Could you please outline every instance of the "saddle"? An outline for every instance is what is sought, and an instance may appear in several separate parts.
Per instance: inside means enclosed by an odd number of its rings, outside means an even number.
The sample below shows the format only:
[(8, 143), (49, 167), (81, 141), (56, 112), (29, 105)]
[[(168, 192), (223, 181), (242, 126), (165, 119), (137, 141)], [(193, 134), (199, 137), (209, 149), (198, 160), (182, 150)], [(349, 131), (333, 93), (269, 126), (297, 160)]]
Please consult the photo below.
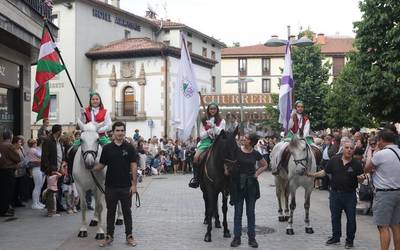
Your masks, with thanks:
[[(288, 171), (288, 164), (291, 154), (288, 147), (286, 147), (282, 153), (282, 156), (280, 162), (278, 166), (279, 168), (283, 168), (286, 171)], [(315, 158), (317, 166), (321, 161), (322, 159), (322, 154), (321, 150), (317, 147), (312, 145), (310, 146)]]
[(322, 160), (322, 151), (317, 147), (313, 145), (312, 144), (311, 148), (313, 152), (316, 162), (317, 167), (321, 162)]
[(282, 168), (283, 169), (287, 172), (288, 172), (288, 163), (291, 156), (291, 154), (288, 147), (286, 147), (282, 153), (281, 159), (278, 165), (278, 168)]

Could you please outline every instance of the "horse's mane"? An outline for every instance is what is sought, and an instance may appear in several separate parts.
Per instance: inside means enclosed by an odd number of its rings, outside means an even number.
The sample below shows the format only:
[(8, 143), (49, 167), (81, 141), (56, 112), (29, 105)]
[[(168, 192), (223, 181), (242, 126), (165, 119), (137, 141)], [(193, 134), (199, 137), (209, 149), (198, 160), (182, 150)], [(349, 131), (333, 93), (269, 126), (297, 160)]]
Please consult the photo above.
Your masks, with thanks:
[(91, 122), (88, 123), (83, 125), (83, 131), (88, 132), (88, 131), (92, 131), (96, 132), (97, 131), (97, 127), (96, 127), (95, 123)]

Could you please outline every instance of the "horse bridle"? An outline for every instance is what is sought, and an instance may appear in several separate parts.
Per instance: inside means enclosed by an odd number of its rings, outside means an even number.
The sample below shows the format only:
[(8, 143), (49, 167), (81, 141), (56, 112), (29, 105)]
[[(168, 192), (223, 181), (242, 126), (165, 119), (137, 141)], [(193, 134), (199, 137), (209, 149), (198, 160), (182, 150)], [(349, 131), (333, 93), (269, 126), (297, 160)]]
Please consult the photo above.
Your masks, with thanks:
[[(308, 167), (309, 163), (308, 165), (309, 161), (309, 150), (311, 150), (309, 145), (307, 143), (305, 139), (300, 139), (303, 140), (304, 140), (306, 144), (306, 154), (305, 158), (299, 159), (294, 159), (294, 158), (293, 156), (294, 163), (295, 161), (296, 166), (300, 164), (301, 165), (306, 169), (306, 173), (308, 169), (307, 165)], [(304, 163), (305, 160), (305, 165)]]
[(84, 160), (86, 160), (87, 155), (89, 155), (89, 154), (93, 156), (95, 160), (97, 158), (98, 154), (99, 143), (98, 142), (96, 150), (88, 150), (84, 152), (81, 151), (82, 155)]

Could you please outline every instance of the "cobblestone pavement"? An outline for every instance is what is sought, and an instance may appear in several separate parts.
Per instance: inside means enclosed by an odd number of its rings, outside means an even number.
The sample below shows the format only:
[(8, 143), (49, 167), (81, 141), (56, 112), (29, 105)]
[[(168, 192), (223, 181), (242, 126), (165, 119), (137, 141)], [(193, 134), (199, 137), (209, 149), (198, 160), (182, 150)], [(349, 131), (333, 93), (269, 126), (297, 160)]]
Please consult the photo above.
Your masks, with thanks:
[[(206, 226), (202, 224), (204, 213), (204, 206), (201, 192), (187, 187), (190, 175), (164, 175), (154, 177), (147, 177), (139, 186), (142, 204), (141, 208), (133, 208), (134, 235), (138, 242), (137, 249), (229, 249), (230, 240), (222, 237), (223, 230), (213, 228), (211, 243), (203, 242)], [(261, 249), (344, 249), (344, 237), (340, 245), (332, 246), (325, 246), (325, 242), (330, 235), (331, 230), (328, 203), (328, 193), (324, 191), (314, 191), (311, 200), (311, 211), (310, 216), (315, 233), (311, 235), (305, 233), (304, 228), (303, 190), (298, 191), (298, 199), (294, 222), (295, 235), (291, 236), (286, 235), (286, 223), (278, 222), (277, 215), (277, 206), (271, 173), (265, 173), (260, 177), (261, 197), (257, 202), (256, 209), (257, 239)], [(95, 228), (89, 228), (89, 237), (84, 239), (76, 238), (80, 225), (80, 214), (70, 215), (63, 213), (61, 217), (48, 218), (44, 216), (45, 212), (26, 208), (17, 210), (18, 220), (5, 222), (3, 217), (0, 221), (0, 249), (60, 249), (64, 250), (75, 249), (99, 249), (98, 244), (94, 239), (95, 233)], [(357, 220), (358, 225), (355, 243), (355, 249), (379, 249), (379, 242), (376, 228), (372, 223), (372, 216), (358, 215)], [(117, 226), (114, 243), (105, 249), (129, 249), (125, 243), (124, 226)], [(233, 207), (229, 206), (228, 219), (229, 228), (233, 233)], [(242, 245), (237, 249), (248, 249), (246, 232), (242, 238)], [(345, 235), (345, 216), (343, 216), (343, 235)], [(242, 225), (246, 225), (245, 214)]]

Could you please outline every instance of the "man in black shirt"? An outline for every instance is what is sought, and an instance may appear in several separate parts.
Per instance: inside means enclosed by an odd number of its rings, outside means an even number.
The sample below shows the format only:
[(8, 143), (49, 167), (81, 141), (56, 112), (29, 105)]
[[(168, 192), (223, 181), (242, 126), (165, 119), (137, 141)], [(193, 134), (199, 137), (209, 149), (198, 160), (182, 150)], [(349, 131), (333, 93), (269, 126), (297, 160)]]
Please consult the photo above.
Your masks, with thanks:
[(120, 200), (125, 224), (126, 241), (128, 245), (135, 246), (136, 242), (133, 237), (132, 230), (131, 198), (133, 194), (137, 192), (137, 153), (133, 146), (125, 141), (125, 124), (118, 121), (113, 124), (112, 129), (114, 137), (113, 142), (104, 146), (100, 159), (100, 163), (95, 168), (96, 170), (100, 170), (107, 166), (105, 185), (105, 197), (107, 209), (107, 236), (100, 244), (101, 247), (109, 245), (113, 240), (115, 215), (118, 202)]
[(348, 249), (352, 248), (356, 230), (356, 206), (357, 202), (356, 193), (356, 189), (358, 185), (358, 182), (362, 182), (365, 178), (361, 164), (358, 160), (353, 159), (354, 145), (352, 141), (348, 140), (343, 143), (343, 153), (332, 157), (329, 161), (325, 169), (313, 174), (313, 173), (308, 174), (309, 176), (316, 177), (322, 177), (328, 174), (331, 176), (331, 187), (329, 201), (330, 199), (330, 205), (332, 229), (332, 236), (326, 243), (327, 245), (339, 243), (341, 235), (341, 214), (343, 209), (347, 217), (346, 232), (346, 241), (345, 248)]

